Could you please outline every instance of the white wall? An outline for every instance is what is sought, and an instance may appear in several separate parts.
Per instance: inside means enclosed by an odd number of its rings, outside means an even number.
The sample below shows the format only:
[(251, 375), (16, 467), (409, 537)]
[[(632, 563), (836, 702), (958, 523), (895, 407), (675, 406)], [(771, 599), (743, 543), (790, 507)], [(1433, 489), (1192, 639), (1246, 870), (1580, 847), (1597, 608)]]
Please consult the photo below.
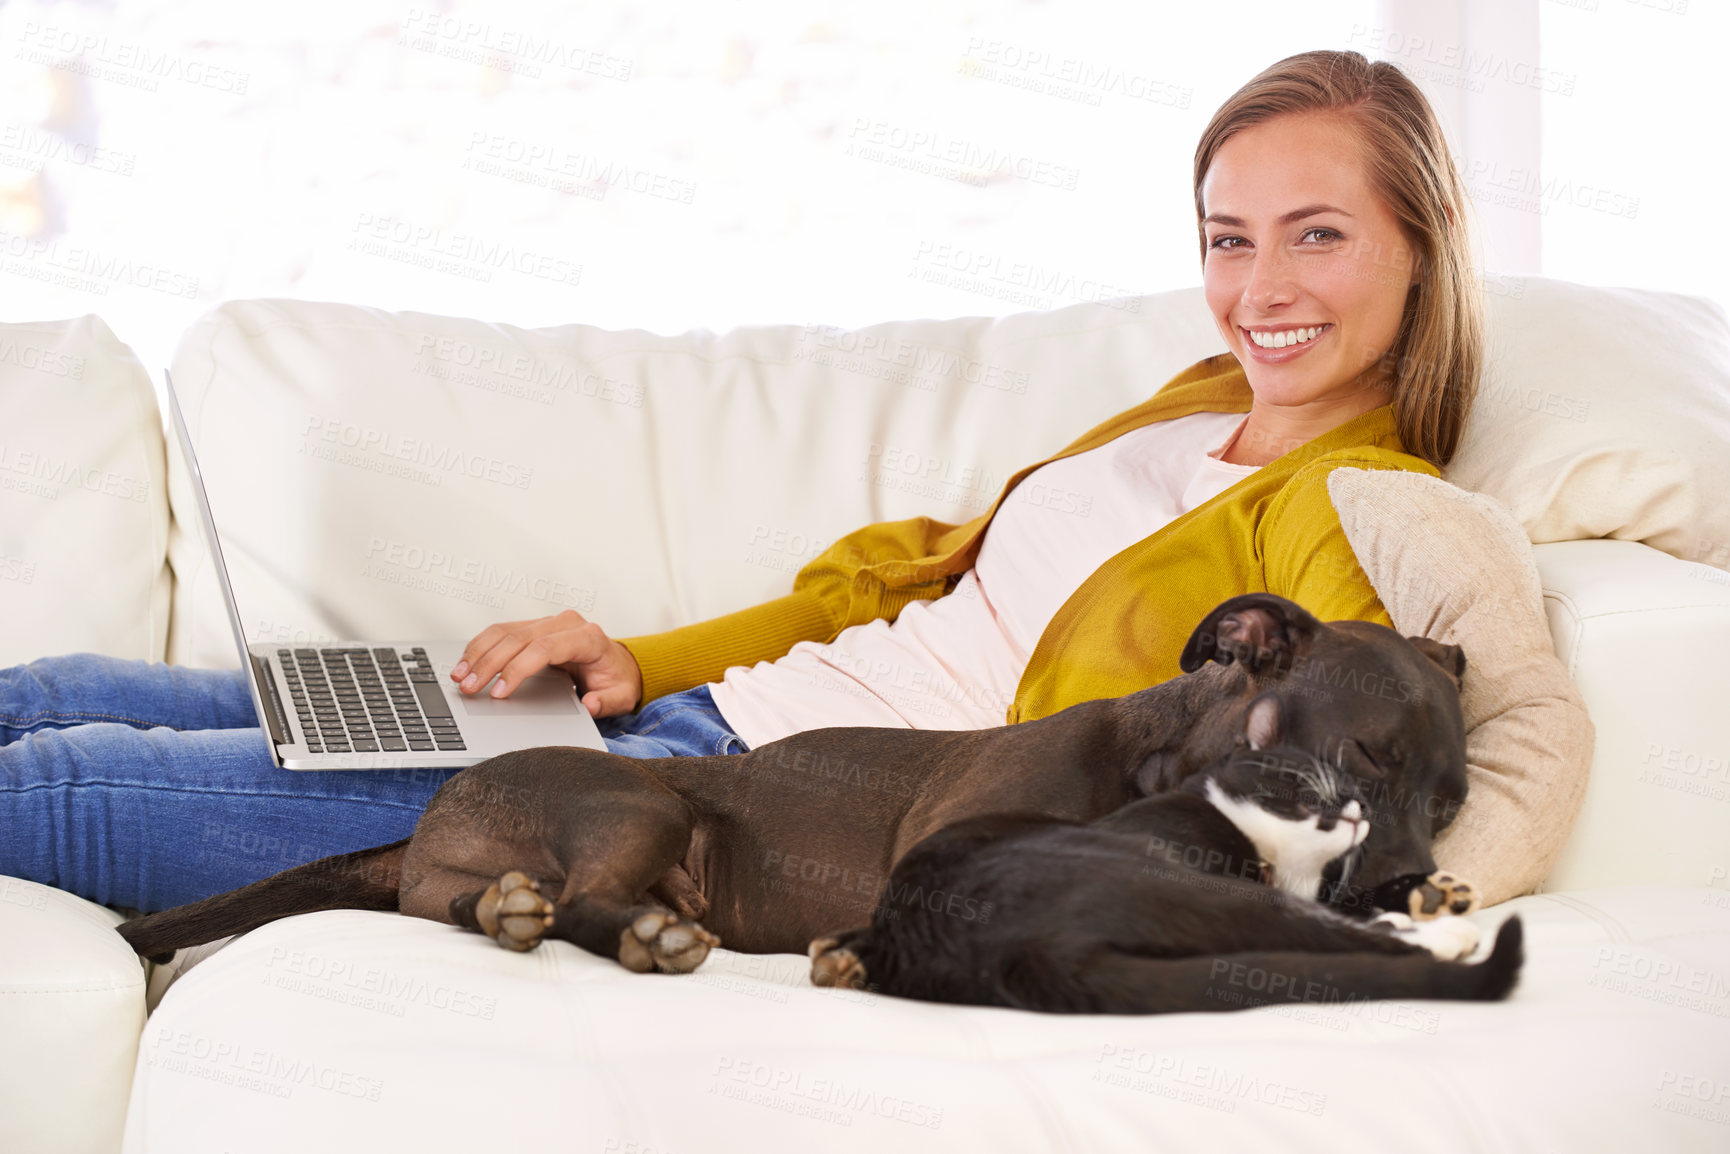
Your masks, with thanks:
[(110, 5), (13, 0), (0, 10), (0, 310), (13, 319), (97, 311), (155, 367), (184, 324), (220, 298), (275, 296), (342, 300), (535, 324), (571, 321), (666, 331), (754, 322), (862, 323), (896, 317), (996, 314), (1199, 282), (1189, 174), (1196, 138), (1217, 103), (1267, 63), (1311, 47), (1348, 47), (1401, 62), (1438, 103), (1477, 194), (1487, 270), (1716, 292), (1727, 243), (1705, 217), (1716, 194), (1712, 46), (1724, 44), (1724, 5), (1681, 0), (1463, 0), (1451, 6), (1405, 0), (1191, 4), (917, 2), (913, 4), (629, 2), (440, 5), (359, 0), (268, 6), (116, 0)]

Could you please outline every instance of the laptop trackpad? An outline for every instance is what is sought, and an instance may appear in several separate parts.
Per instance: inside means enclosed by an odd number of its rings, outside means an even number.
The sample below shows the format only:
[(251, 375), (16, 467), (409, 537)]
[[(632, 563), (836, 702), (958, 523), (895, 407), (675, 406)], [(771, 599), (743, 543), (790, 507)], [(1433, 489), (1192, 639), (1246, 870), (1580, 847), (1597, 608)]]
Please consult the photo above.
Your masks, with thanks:
[(530, 678), (516, 689), (507, 699), (490, 698), (490, 689), (484, 688), (474, 696), (458, 695), (466, 714), (479, 717), (496, 717), (550, 715), (568, 715), (584, 709), (575, 696), (573, 683), (567, 675), (561, 673), (556, 675), (540, 674)]

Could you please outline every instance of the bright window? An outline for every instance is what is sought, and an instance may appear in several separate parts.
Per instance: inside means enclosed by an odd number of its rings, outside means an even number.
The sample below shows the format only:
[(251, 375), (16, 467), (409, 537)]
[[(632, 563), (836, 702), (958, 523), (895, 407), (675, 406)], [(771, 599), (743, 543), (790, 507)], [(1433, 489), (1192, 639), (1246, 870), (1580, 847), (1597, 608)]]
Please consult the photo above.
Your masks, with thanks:
[(892, 318), (1004, 313), (1199, 283), (1190, 171), (1197, 136), (1219, 101), (1264, 66), (1307, 47), (1342, 46), (1374, 18), (1374, 0), (1329, 4), (1235, 3), (1227, 20), (1207, 5), (978, 3), (930, 0), (892, 10), (858, 3), (519, 3), (439, 9), (436, 3), (160, 4), (126, 0), (105, 6), (16, 1), (0, 10), (5, 86), (0, 95), (0, 223), (5, 249), (0, 304), (13, 319), (96, 311), (156, 369), (188, 321), (222, 298), (289, 296), (475, 316), (527, 325), (573, 321), (657, 330), (805, 321), (851, 325)]

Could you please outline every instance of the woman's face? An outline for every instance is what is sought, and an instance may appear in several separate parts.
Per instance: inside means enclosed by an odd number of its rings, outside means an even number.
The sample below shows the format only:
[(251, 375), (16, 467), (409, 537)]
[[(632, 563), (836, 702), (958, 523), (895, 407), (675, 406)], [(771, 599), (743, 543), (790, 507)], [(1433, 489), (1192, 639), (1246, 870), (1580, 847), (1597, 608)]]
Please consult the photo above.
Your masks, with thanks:
[(1321, 412), (1337, 408), (1364, 411), (1389, 401), (1386, 372), (1367, 372), (1394, 343), (1410, 286), (1416, 282), (1415, 257), (1394, 217), (1370, 189), (1355, 131), (1341, 118), (1327, 113), (1287, 114), (1236, 133), (1218, 150), (1202, 184), (1205, 295), (1219, 329), (1240, 362), (1259, 404)]

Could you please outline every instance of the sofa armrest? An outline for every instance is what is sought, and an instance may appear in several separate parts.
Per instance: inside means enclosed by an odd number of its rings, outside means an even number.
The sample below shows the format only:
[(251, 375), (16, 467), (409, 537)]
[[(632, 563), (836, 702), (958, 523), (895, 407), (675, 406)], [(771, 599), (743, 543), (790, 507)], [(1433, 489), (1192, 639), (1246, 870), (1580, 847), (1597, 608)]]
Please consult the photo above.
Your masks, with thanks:
[(0, 1105), (0, 1151), (112, 1151), (120, 1148), (139, 1041), (145, 1021), (145, 975), (139, 959), (113, 929), (122, 918), (117, 913), (43, 884), (0, 876)]
[(1571, 835), (1542, 891), (1649, 882), (1706, 885), (1730, 868), (1730, 708), (1730, 572), (1677, 559), (1636, 542), (1604, 539), (1537, 544), (1534, 550), (1557, 654), (1579, 687), (1596, 730), (1594, 759), (1585, 799)]

